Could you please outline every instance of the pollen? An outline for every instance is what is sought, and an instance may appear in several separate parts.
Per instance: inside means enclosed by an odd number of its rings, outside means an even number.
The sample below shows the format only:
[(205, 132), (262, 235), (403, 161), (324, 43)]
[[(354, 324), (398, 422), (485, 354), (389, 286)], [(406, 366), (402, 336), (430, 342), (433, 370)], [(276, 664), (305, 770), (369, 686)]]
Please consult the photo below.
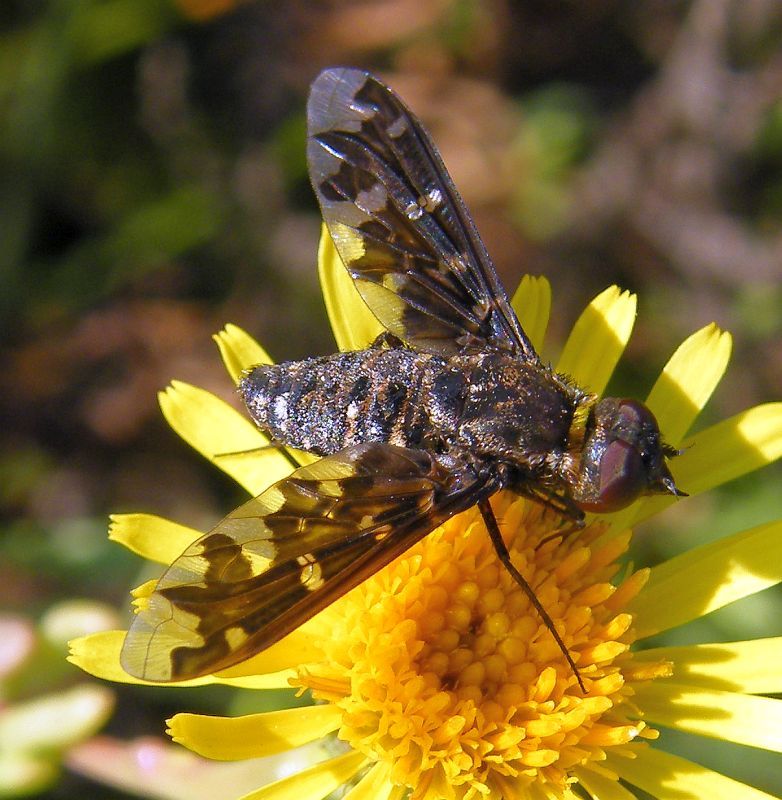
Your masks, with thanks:
[(635, 573), (618, 580), (616, 559), (627, 549), (629, 534), (607, 539), (604, 527), (593, 524), (574, 536), (551, 536), (560, 520), (537, 505), (504, 493), (493, 499), (494, 511), (514, 563), (552, 619), (579, 672), (585, 691), (523, 589), (499, 562), (477, 509), (453, 518), (391, 564), (322, 613), (328, 630), (324, 661), (301, 666), (294, 684), (337, 706), (343, 714), (338, 736), (373, 761), (386, 763), (395, 786), (409, 789), (412, 800), (468, 800), (485, 797), (522, 798), (537, 790), (552, 798), (566, 796), (573, 768), (604, 760), (606, 748), (655, 735), (638, 717), (629, 682), (667, 676), (668, 666), (632, 662), (632, 617), (623, 607), (643, 586), (644, 573)]

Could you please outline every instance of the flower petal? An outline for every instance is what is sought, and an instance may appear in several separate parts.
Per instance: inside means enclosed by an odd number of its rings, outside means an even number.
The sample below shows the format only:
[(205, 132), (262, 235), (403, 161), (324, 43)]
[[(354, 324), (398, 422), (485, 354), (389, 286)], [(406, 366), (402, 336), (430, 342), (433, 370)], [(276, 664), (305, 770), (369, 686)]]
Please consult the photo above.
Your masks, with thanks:
[(630, 604), (629, 610), (634, 613), (638, 638), (643, 638), (682, 624), (742, 598), (774, 585), (782, 580), (782, 521), (769, 523), (691, 550), (652, 568), (649, 581), (642, 591)]
[(549, 282), (544, 276), (537, 276), (525, 275), (519, 285), (511, 300), (511, 304), (525, 333), (537, 352), (541, 351), (550, 315), (551, 301), (551, 287)]
[(702, 492), (727, 482), (773, 462), (782, 456), (782, 403), (777, 402), (754, 407), (698, 433), (685, 445), (687, 449), (676, 462), (677, 472), (692, 492)]
[(586, 789), (594, 800), (636, 800), (635, 796), (616, 780), (605, 775), (587, 768), (574, 769), (574, 773), (578, 778), (579, 783)]
[[(288, 689), (291, 687), (290, 681), (295, 675), (295, 671), (291, 669), (286, 669), (275, 672), (261, 673), (253, 675), (232, 677), (230, 676), (225, 676), (221, 673), (211, 677), (213, 678), (212, 683), (226, 685), (238, 688), (258, 690), (267, 689), (277, 689), (281, 688)], [(182, 685), (178, 683), (175, 685)]]
[(702, 766), (651, 747), (633, 747), (636, 758), (624, 758), (607, 751), (606, 765), (613, 769), (625, 780), (657, 798), (676, 798), (680, 800), (701, 800), (705, 798), (712, 800), (775, 800), (771, 795)]
[(635, 684), (635, 701), (643, 710), (644, 720), (691, 733), (778, 752), (782, 751), (782, 700), (717, 690), (709, 690), (702, 686), (693, 686), (667, 681), (654, 681)]
[(655, 415), (668, 444), (677, 447), (706, 403), (722, 377), (729, 362), (732, 346), (732, 337), (712, 323), (695, 333), (682, 343), (667, 363), (647, 398), (647, 404)]
[(327, 228), (323, 224), (318, 255), (318, 267), (321, 286), (327, 313), (339, 350), (346, 351), (365, 349), (385, 330), (361, 297), (337, 252)]
[(125, 683), (134, 683), (145, 684), (146, 682), (135, 679), (128, 675), (120, 668), (119, 655), (126, 631), (101, 631), (100, 632), (77, 638), (69, 642), (69, 654), (66, 660), (92, 675), (103, 679)]
[(779, 666), (782, 662), (782, 637), (745, 641), (656, 648), (634, 652), (634, 660), (651, 662), (668, 661), (674, 664), (674, 676), (677, 681), (692, 686), (700, 686), (751, 693), (782, 693), (782, 673)]
[(343, 798), (343, 800), (385, 800), (389, 795), (392, 787), (389, 781), (389, 770), (386, 764), (382, 763), (375, 763), (363, 777)]
[[(671, 465), (677, 485), (692, 495), (701, 493), (728, 482), (773, 462), (782, 457), (782, 403), (777, 402), (754, 407), (695, 434), (684, 445), (685, 450)], [(647, 498), (638, 508), (630, 524), (635, 524), (659, 512), (676, 501), (672, 497), (658, 496)]]
[(110, 515), (109, 539), (119, 543), (148, 560), (168, 565), (172, 562), (194, 541), (203, 535), (202, 532), (155, 515), (137, 513)]
[[(667, 443), (677, 447), (708, 399), (721, 378), (729, 361), (732, 344), (730, 334), (723, 332), (713, 323), (698, 331), (683, 342), (670, 359), (648, 396), (647, 403), (655, 415)], [(634, 525), (674, 502), (674, 497), (645, 497), (624, 510), (609, 517), (613, 534)], [(681, 473), (681, 465), (678, 461), (673, 464), (672, 472), (677, 485), (689, 493), (694, 493)], [(725, 457), (720, 453), (719, 461)]]
[(274, 363), (265, 350), (257, 341), (241, 328), (229, 323), (224, 329), (213, 336), (225, 365), (234, 382), (238, 384), (245, 371), (257, 365), (263, 364), (268, 365)]
[(575, 324), (562, 352), (556, 370), (570, 376), (573, 380), (597, 394), (602, 393), (626, 345), (632, 331), (636, 313), (637, 296), (612, 285), (605, 290), (588, 305)]
[(317, 643), (317, 638), (313, 637), (312, 632), (315, 626), (310, 624), (301, 626), (280, 640), (248, 659), (217, 673), (222, 678), (234, 678), (251, 677), (255, 675), (274, 673), (293, 668), (302, 663), (321, 660), (324, 653)]
[[(102, 632), (74, 639), (69, 643), (70, 651), (67, 660), (93, 676), (116, 682), (140, 685), (173, 685), (142, 680), (129, 675), (121, 668), (119, 659), (126, 632), (121, 630)], [(217, 677), (212, 675), (175, 683), (178, 687), (222, 684), (240, 688), (260, 689), (273, 688), (290, 688), (288, 679), (294, 675), (293, 670), (286, 670), (275, 673), (236, 677)]]
[(351, 751), (341, 756), (322, 762), (308, 769), (273, 783), (259, 790), (246, 795), (240, 800), (319, 800), (329, 794), (354, 776), (364, 764), (365, 758), (361, 753)]
[(201, 755), (211, 759), (233, 761), (278, 754), (332, 733), (341, 725), (342, 712), (333, 704), (320, 705), (280, 710), (231, 718), (184, 713), (177, 714), (168, 721), (168, 733), (174, 741)]
[(178, 381), (173, 381), (170, 387), (159, 395), (160, 406), (167, 421), (177, 434), (251, 493), (255, 496), (273, 483), (290, 474), (294, 467), (292, 461), (276, 448), (268, 446), (270, 442), (250, 421), (226, 403), (203, 389)]

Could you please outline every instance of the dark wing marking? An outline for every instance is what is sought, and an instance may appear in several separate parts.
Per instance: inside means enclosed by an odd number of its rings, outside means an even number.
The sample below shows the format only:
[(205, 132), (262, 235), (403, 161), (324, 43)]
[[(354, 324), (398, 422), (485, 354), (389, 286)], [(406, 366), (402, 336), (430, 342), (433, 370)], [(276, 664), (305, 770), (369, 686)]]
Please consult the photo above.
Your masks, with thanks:
[(356, 69), (327, 69), (312, 84), (308, 107), (308, 158), (310, 175), (324, 218), (341, 257), (367, 304), (386, 328), (414, 348), (447, 355), (456, 352), (469, 340), (514, 350), (528, 360), (538, 363), (538, 356), (520, 326), (477, 231), (435, 147), (418, 120), (394, 93), (371, 75)]
[(145, 608), (133, 620), (122, 649), (121, 662), (126, 671), (144, 680), (171, 681), (193, 678), (232, 666), (269, 646), (395, 558), (445, 520), (495, 490), (492, 479), (456, 462), (441, 463), (429, 453), (382, 444), (363, 444), (301, 468), (228, 516), (186, 550), (161, 577)]

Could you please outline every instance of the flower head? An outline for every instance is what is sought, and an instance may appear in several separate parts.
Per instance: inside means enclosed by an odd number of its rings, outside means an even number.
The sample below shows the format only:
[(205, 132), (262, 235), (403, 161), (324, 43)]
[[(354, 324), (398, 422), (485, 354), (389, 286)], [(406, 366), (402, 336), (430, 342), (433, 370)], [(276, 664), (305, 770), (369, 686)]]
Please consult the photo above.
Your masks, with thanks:
[(587, 690), (585, 695), (534, 607), (497, 558), (478, 512), (469, 512), (450, 521), (396, 562), (330, 608), (324, 615), (323, 660), (300, 666), (293, 684), (311, 689), (314, 697), (334, 704), (342, 712), (338, 737), (387, 769), (392, 783), (413, 789), (412, 797), (519, 797), (533, 783), (559, 793), (567, 786), (573, 766), (603, 759), (603, 748), (625, 744), (640, 736), (653, 737), (631, 703), (632, 682), (670, 674), (668, 663), (635, 665), (630, 654), (632, 616), (621, 609), (645, 584), (646, 571), (629, 575), (616, 587), (610, 581), (617, 571), (616, 557), (626, 549), (629, 535), (598, 543), (605, 526), (595, 523), (577, 537), (544, 541), (552, 529), (551, 515), (536, 505), (505, 492), (494, 505), (502, 520), (512, 557), (553, 616), (568, 649), (575, 654)]
[[(534, 503), (504, 492), (491, 500), (513, 563), (533, 589), (579, 669), (584, 691), (530, 600), (500, 563), (476, 510), (454, 517), (397, 559), (269, 649), (228, 670), (190, 683), (220, 682), (259, 689), (291, 685), (310, 692), (320, 704), (231, 719), (179, 714), (169, 721), (172, 737), (203, 755), (229, 760), (279, 753), (335, 733), (340, 755), (245, 796), (249, 798), (319, 798), (343, 784), (357, 782), (347, 795), (354, 800), (400, 797), (407, 790), (416, 799), (630, 797), (618, 779), (658, 797), (700, 797), (710, 793), (759, 798), (763, 793), (649, 745), (659, 735), (654, 724), (769, 749), (782, 747), (778, 737), (782, 715), (779, 701), (755, 695), (782, 690), (778, 661), (782, 639), (646, 650), (630, 649), (636, 642), (778, 582), (782, 576), (782, 523), (770, 523), (687, 553), (649, 571), (620, 567), (632, 526), (674, 500), (668, 497), (647, 498), (619, 513), (594, 519), (578, 534), (564, 536), (555, 514)], [(203, 391), (176, 383), (160, 398), (165, 415), (184, 438), (255, 494), (291, 471), (289, 459), (272, 449), (249, 452), (261, 435), (242, 417)], [(773, 460), (782, 455), (782, 405), (769, 403), (697, 434), (698, 448), (687, 449), (673, 466), (677, 483), (693, 495)], [(670, 444), (677, 448), (727, 366), (731, 339), (711, 325), (689, 338), (671, 359), (647, 400)], [(635, 311), (635, 298), (614, 288), (600, 294), (577, 323), (557, 367), (597, 394), (602, 392), (629, 336)], [(328, 308), (339, 346), (364, 347), (378, 332), (378, 323), (362, 304), (325, 236), (319, 261)], [(199, 533), (153, 517), (137, 515), (115, 518), (111, 536), (156, 561), (171, 562)], [(130, 682), (117, 663), (123, 632), (110, 632), (74, 642), (72, 660), (94, 674)], [(550, 293), (546, 281), (526, 279), (513, 302), (534, 346), (541, 345), (547, 321)], [(217, 339), (231, 375), (269, 358), (247, 335), (230, 326)]]

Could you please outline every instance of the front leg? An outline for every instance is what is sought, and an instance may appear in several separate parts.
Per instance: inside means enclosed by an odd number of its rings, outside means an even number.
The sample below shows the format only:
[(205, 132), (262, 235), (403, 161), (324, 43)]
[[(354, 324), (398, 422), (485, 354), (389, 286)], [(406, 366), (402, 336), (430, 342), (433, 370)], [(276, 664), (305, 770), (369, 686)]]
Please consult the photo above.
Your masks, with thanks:
[(531, 483), (522, 482), (513, 484), (512, 489), (515, 493), (532, 500), (555, 512), (563, 518), (563, 526), (572, 527), (575, 531), (584, 528), (585, 513), (575, 502), (572, 498), (566, 494)]
[(538, 549), (551, 540), (561, 537), (563, 540), (572, 534), (580, 532), (585, 527), (585, 514), (567, 494), (559, 494), (552, 490), (547, 490), (530, 484), (528, 485), (516, 485), (512, 488), (517, 494), (532, 500), (557, 513), (561, 518), (560, 523), (554, 531), (539, 541), (536, 547)]

